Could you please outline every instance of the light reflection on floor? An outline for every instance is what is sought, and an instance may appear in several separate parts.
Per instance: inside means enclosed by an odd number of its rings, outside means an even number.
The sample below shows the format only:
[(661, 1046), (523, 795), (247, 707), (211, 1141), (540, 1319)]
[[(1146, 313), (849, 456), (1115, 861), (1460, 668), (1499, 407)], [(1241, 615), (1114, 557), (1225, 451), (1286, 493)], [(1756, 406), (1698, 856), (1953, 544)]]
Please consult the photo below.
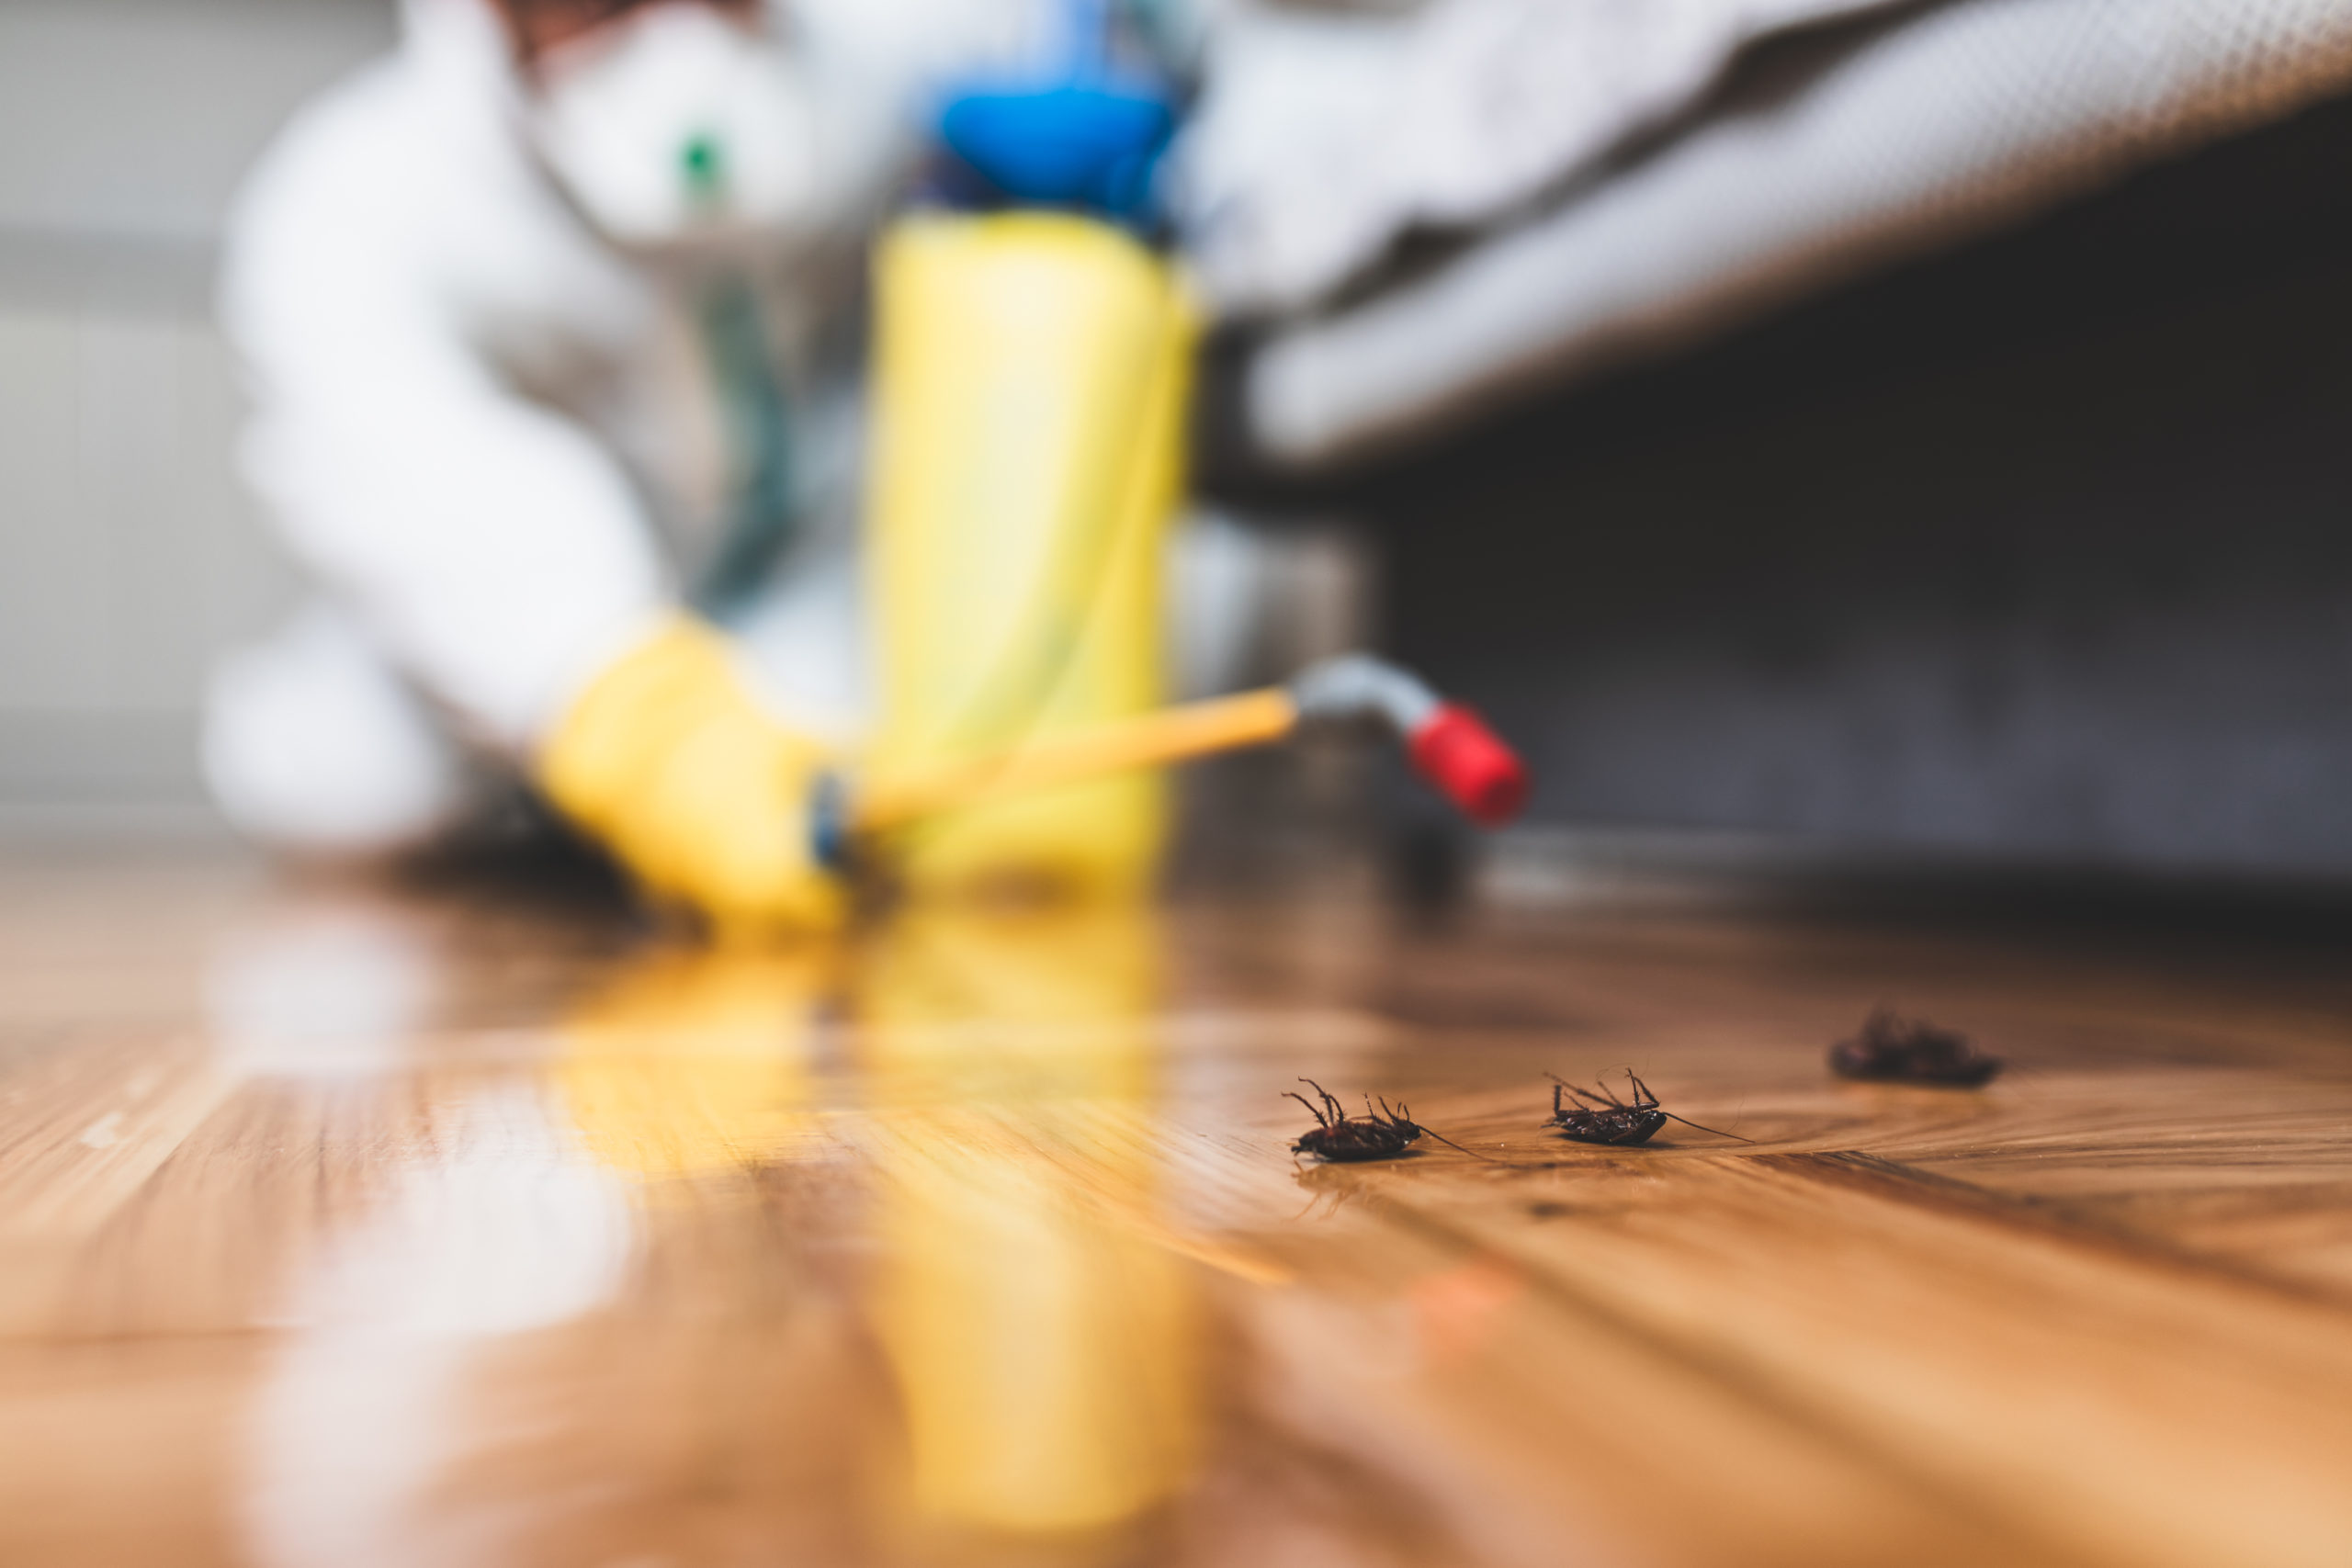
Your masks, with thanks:
[(1183, 1483), (1198, 1440), (1196, 1311), (1183, 1264), (1134, 1221), (1155, 1209), (1155, 1142), (1146, 1131), (1160, 1066), (1154, 1028), (1163, 962), (1150, 915), (1135, 908), (989, 920), (933, 910), (899, 921), (883, 934), (860, 971), (861, 1059), (880, 1113), (870, 1123), (879, 1190), (876, 1315), (904, 1400), (912, 1502), (918, 1515), (983, 1531), (1050, 1536), (1114, 1531), (1165, 1503)]
[[(849, 950), (714, 951), (664, 943), (630, 954), (570, 1004), (532, 1056), (463, 1071), (429, 1109), (426, 1141), (292, 1267), (273, 1318), (289, 1330), (256, 1403), (246, 1514), (254, 1557), (270, 1565), (507, 1562), (544, 1523), (464, 1506), (452, 1479), (500, 1438), (469, 1377), (516, 1341), (607, 1311), (647, 1261), (647, 1233), (753, 1173), (855, 1164), (857, 1223), (871, 1240), (854, 1288), (895, 1402), (897, 1432), (864, 1455), (865, 1517), (838, 1527), (882, 1551), (991, 1557), (1026, 1542), (1085, 1560), (1118, 1561), (1191, 1475), (1200, 1443), (1199, 1309), (1186, 1261), (1153, 1239), (1157, 1174), (1148, 1122), (1158, 1087), (1163, 953), (1150, 910), (1123, 904), (1069, 909), (927, 911), (893, 922)], [(404, 1048), (463, 1056), (426, 1026), (434, 978), (428, 945), (394, 908), (357, 902), (244, 931), (219, 950), (209, 990), (221, 1056), (246, 1077), (398, 1075)]]
[[(2327, 962), (2224, 953), (1667, 911), (1404, 925), (1360, 901), (905, 913), (825, 950), (708, 953), (599, 910), (484, 887), (274, 884), (232, 863), (0, 863), (0, 1563), (616, 1568), (1536, 1564), (2331, 1563), (2352, 1560), (2352, 992)], [(1826, 1077), (1822, 1044), (1889, 996), (1983, 1034), (2017, 1066), (1982, 1094), (1857, 1086)], [(1469, 1147), (1366, 1168), (1301, 1167), (1285, 1150), (1304, 1116), (1280, 1095), (1300, 1075), (1394, 1097)], [(1566, 1146), (1541, 1129), (1548, 1068), (1583, 1076), (1628, 1061), (1692, 1119), (1756, 1138), (1744, 1145), (1672, 1129), (1635, 1152)]]

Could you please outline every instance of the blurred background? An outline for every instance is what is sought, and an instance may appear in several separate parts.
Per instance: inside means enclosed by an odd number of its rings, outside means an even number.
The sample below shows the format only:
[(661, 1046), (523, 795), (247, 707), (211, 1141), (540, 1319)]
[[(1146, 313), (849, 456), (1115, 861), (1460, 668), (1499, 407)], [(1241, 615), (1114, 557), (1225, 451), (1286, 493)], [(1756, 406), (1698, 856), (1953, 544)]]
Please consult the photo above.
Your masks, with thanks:
[[(2352, 0), (0, 0), (0, 1561), (51, 1563), (1429, 1562), (2339, 1564), (2352, 1560), (2352, 1073), (2342, 949), (2352, 883)], [(1414, 779), (1402, 750), (1483, 822), (1508, 814), (1524, 775), (1430, 690), (1359, 661), (1323, 716), (1387, 722), (1191, 768), (1170, 906), (1158, 908), (1165, 800), (1127, 746), (1162, 699), (1247, 689), (1359, 648), (1408, 665), (1532, 757), (1528, 813), (1482, 838)], [(1309, 1164), (1320, 1086), (1394, 1105), (1392, 1162)], [(403, 877), (280, 876), (234, 852), (207, 777), (257, 839), (374, 869), (422, 845)], [(1222, 705), (1227, 738), (1274, 740), (1314, 706), (1315, 682)], [(789, 676), (855, 671), (861, 632), (883, 688), (837, 728)], [(989, 795), (1059, 740), (1121, 770)], [(1555, 1089), (1634, 1094), (1607, 1148)]]
[[(1703, 831), (1723, 843), (2329, 883), (2352, 874), (2352, 19), (2319, 0), (1947, 0), (1947, 4), (1749, 6), (1690, 70), (1603, 85), (1611, 116), (1565, 131), (1480, 76), (1518, 25), (1576, 6), (1276, 5), (1211, 6), (1188, 211), (1219, 319), (1202, 399), (1197, 489), (1244, 536), (1270, 539), (1294, 578), (1345, 583), (1386, 649), (1484, 707), (1533, 752), (1539, 782), (1532, 819), (1497, 852), (1531, 889), (1598, 829)], [(16, 832), (207, 831), (195, 713), (207, 660), (280, 613), (291, 585), (232, 468), (241, 396), (208, 310), (223, 210), (241, 173), (295, 105), (397, 37), (390, 0), (0, 0), (0, 820)], [(1389, 178), (1320, 214), (1282, 206), (1364, 164)], [(1419, 125), (1427, 157), (1382, 157), (1382, 118)], [(1446, 143), (1449, 91), (1493, 111)]]
[(232, 446), (242, 412), (232, 361), (211, 321), (212, 287), (224, 214), (240, 177), (283, 120), (305, 97), (394, 41), (398, 23), (390, 0), (9, 0), (0, 6), (0, 819), (19, 832), (203, 832), (211, 821), (197, 768), (198, 702), (207, 661), (280, 613), (291, 589), (254, 503), (235, 477)]

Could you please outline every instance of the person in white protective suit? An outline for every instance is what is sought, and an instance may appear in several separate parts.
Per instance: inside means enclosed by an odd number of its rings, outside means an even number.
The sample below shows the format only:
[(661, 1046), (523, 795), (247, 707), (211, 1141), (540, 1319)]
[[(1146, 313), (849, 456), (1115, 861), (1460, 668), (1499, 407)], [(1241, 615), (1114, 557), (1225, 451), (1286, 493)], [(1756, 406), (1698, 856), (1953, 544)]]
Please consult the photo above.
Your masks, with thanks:
[(997, 0), (406, 0), (403, 46), (299, 114), (251, 177), (232, 223), (220, 309), (257, 405), (243, 462), (317, 594), (277, 636), (224, 661), (209, 690), (204, 764), (232, 821), (266, 842), (313, 853), (369, 856), (421, 844), (481, 807), (485, 781), (523, 776), (651, 892), (728, 928), (826, 924), (835, 895), (808, 861), (804, 803), (826, 744), (858, 720), (854, 583), (854, 311), (863, 242), (911, 160), (930, 85), (947, 73), (1018, 61), (1040, 27), (1035, 7)]

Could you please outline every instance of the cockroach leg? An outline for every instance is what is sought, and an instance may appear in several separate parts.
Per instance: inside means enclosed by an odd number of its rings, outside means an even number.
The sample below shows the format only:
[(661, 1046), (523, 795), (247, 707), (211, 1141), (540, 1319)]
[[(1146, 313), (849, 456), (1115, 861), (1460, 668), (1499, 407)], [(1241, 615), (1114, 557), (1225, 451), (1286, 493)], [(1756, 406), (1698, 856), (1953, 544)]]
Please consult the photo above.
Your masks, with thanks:
[[(1283, 1097), (1290, 1098), (1297, 1101), (1310, 1112), (1320, 1127), (1327, 1127), (1334, 1124), (1321, 1109), (1295, 1091), (1284, 1091)], [(1302, 1082), (1312, 1081), (1301, 1078)]]

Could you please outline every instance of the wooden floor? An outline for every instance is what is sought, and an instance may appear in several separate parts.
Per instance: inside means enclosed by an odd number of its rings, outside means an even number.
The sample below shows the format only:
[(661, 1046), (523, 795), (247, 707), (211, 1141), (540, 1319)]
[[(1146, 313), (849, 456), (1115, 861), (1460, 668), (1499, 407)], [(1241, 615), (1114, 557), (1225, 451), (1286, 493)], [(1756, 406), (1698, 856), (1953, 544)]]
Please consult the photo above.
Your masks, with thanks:
[[(611, 917), (487, 893), (286, 886), (227, 858), (47, 856), (0, 864), (0, 1563), (170, 1565), (1272, 1564), (2352, 1564), (2352, 968), (2324, 951), (1611, 908), (1409, 930), (1361, 900), (901, 921), (840, 953), (716, 956), (660, 945)], [(1826, 1075), (1823, 1049), (1884, 1000), (1967, 1031), (2014, 1066), (1984, 1092), (1851, 1086)], [(1384, 1167), (1302, 1168), (1284, 1150), (1306, 1117), (1278, 1094), (1300, 1077), (1387, 1095), (1460, 1144)], [(1611, 1151), (1547, 1137), (1547, 1068), (1582, 1080), (1631, 1065), (1678, 1111), (1754, 1144), (1671, 1127), (1651, 1147)]]

